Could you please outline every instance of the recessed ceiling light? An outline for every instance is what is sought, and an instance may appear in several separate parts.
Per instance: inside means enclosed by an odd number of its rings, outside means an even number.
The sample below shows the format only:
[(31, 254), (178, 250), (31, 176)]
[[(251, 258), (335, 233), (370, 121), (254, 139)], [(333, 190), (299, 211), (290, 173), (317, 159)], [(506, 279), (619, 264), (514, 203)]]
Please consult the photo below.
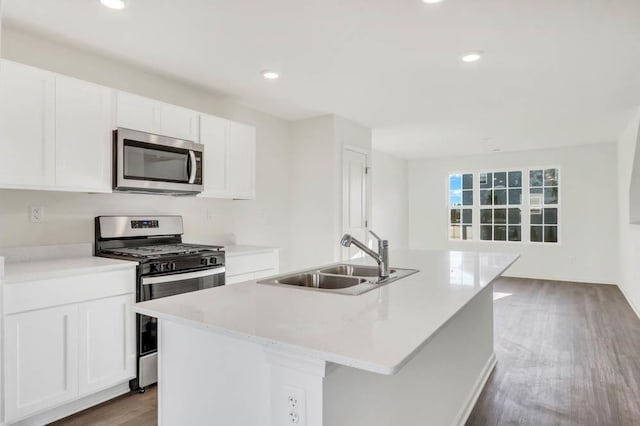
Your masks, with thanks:
[(435, 4), (440, 3), (444, 0), (422, 0), (423, 3), (428, 4)]
[(492, 152), (499, 152), (502, 150), (499, 148), (494, 148), (493, 147)]
[(270, 80), (274, 80), (279, 78), (279, 74), (277, 72), (265, 70), (265, 71), (262, 72), (263, 77)]
[(461, 60), (468, 63), (475, 62), (481, 59), (482, 57), (482, 53), (478, 51), (474, 51), (476, 52), (470, 52), (462, 56)]
[(103, 6), (113, 9), (120, 10), (125, 8), (126, 6), (125, 2), (122, 0), (100, 0)]

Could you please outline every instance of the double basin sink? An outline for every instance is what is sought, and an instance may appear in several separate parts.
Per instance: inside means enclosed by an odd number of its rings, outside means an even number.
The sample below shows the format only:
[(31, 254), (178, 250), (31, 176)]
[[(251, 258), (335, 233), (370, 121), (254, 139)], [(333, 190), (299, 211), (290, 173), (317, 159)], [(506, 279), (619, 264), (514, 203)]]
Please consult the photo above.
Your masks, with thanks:
[(259, 284), (286, 285), (307, 289), (353, 295), (358, 295), (370, 291), (418, 272), (418, 270), (412, 269), (391, 268), (388, 277), (384, 278), (379, 277), (378, 267), (346, 264), (338, 264), (320, 269), (316, 269), (285, 275), (277, 276), (258, 281)]

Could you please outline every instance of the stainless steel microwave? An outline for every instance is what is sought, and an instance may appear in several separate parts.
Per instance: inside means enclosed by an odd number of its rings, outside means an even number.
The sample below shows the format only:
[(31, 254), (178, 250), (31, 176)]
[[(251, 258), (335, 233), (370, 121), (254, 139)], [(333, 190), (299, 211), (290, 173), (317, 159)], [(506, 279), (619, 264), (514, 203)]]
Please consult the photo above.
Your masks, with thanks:
[(193, 195), (203, 191), (203, 160), (204, 146), (195, 142), (177, 139), (124, 128), (119, 128), (114, 131), (114, 155), (113, 188), (117, 191), (144, 193), (161, 193), (173, 195)]

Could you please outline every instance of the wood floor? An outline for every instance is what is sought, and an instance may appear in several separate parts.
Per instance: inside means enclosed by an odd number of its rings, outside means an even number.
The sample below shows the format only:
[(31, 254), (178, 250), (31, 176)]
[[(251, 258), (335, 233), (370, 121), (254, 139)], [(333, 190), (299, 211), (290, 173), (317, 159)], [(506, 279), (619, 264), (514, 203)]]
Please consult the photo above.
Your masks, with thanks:
[[(640, 321), (627, 303), (617, 287), (519, 279), (502, 278), (496, 283), (495, 290), (498, 298), (495, 303), (495, 348), (498, 364), (481, 395), (467, 423), (472, 426), (509, 425), (613, 425), (617, 426), (640, 425)], [(98, 425), (111, 426), (150, 426), (156, 424), (157, 395), (155, 387), (143, 394), (133, 394), (119, 398), (55, 423), (60, 426)]]
[(496, 295), (503, 297), (495, 301), (495, 350), (498, 362), (466, 425), (640, 425), (640, 321), (616, 286), (596, 285), (502, 278), (496, 286)]

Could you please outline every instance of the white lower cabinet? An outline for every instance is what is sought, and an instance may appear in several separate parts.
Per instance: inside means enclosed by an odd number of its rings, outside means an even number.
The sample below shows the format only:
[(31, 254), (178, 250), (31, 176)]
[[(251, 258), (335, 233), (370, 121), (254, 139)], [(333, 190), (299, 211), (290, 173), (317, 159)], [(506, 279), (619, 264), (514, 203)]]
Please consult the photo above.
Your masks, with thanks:
[(134, 294), (126, 295), (88, 302), (79, 305), (79, 394), (83, 395), (93, 393), (109, 387), (116, 383), (125, 381), (136, 375), (135, 358), (134, 315), (130, 310), (131, 305), (135, 302)]
[(5, 375), (6, 379), (5, 394), (5, 402), (6, 420), (10, 421), (74, 399), (78, 394), (78, 305), (70, 305), (6, 316), (5, 321)]

